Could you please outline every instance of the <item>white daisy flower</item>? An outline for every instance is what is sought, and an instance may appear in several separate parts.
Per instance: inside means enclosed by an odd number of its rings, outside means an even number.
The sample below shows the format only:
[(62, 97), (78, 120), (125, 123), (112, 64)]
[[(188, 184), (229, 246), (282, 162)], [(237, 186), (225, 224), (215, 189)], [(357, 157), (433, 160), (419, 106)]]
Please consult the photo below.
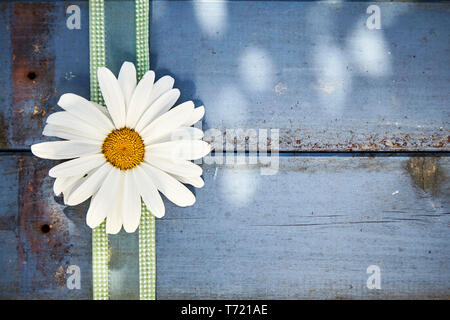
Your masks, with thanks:
[(171, 109), (180, 96), (180, 90), (173, 89), (174, 79), (167, 75), (155, 82), (155, 73), (149, 70), (138, 84), (136, 80), (136, 70), (132, 63), (126, 62), (122, 65), (118, 80), (109, 69), (103, 67), (98, 69), (98, 79), (106, 108), (71, 93), (62, 95), (58, 104), (64, 111), (54, 113), (49, 116), (43, 134), (47, 136), (58, 137), (66, 141), (45, 142), (36, 144), (31, 147), (33, 154), (39, 157), (49, 159), (73, 159), (55, 166), (49, 171), (49, 175), (55, 178), (54, 191), (56, 195), (63, 194), (65, 203), (72, 206), (79, 204), (92, 197), (86, 219), (88, 225), (92, 228), (99, 226), (106, 217), (106, 232), (112, 234), (118, 233), (123, 226), (126, 232), (134, 232), (139, 224), (141, 212), (141, 198), (155, 217), (163, 217), (165, 213), (164, 204), (159, 192), (163, 193), (170, 201), (181, 207), (193, 205), (196, 197), (184, 184), (189, 184), (200, 189), (204, 184), (201, 177), (203, 168), (189, 161), (202, 158), (211, 151), (210, 145), (202, 140), (204, 131), (191, 126), (203, 117), (205, 111), (203, 106), (195, 108), (193, 101), (185, 102)]

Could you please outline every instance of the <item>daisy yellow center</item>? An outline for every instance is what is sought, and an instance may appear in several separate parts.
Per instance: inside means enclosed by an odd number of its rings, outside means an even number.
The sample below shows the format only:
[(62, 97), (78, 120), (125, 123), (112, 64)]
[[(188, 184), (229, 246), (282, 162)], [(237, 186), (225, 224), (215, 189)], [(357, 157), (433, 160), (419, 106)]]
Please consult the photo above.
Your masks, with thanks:
[(126, 128), (120, 128), (112, 131), (106, 138), (102, 146), (102, 151), (106, 159), (114, 166), (122, 170), (126, 170), (131, 169), (139, 165), (144, 160), (145, 148), (144, 142), (138, 133), (132, 129)]

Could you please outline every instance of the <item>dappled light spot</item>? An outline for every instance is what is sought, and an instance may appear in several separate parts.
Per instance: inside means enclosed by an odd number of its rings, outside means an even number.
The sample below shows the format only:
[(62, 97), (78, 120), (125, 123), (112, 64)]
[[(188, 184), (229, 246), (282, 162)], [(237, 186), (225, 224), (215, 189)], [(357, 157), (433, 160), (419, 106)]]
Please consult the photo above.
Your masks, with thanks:
[[(242, 165), (240, 169), (237, 165), (235, 169), (228, 169), (222, 171), (223, 175), (223, 179), (220, 180), (222, 185), (220, 189), (223, 192), (227, 202), (232, 203), (243, 206), (248, 204), (254, 201), (253, 196), (255, 195), (258, 184), (259, 172), (247, 169), (245, 165)], [(230, 155), (231, 158), (233, 155)]]
[(224, 30), (226, 26), (227, 20), (227, 2), (221, 0), (213, 1), (197, 0), (193, 2), (193, 6), (195, 14), (197, 21), (203, 32), (207, 35), (211, 37), (216, 37), (220, 35)]
[(351, 78), (347, 69), (347, 61), (345, 56), (340, 49), (332, 45), (319, 45), (315, 57), (315, 66), (317, 82), (315, 86), (322, 107), (326, 112), (328, 114), (334, 117), (338, 117), (342, 115), (343, 107), (345, 103), (347, 94), (351, 91)]
[(238, 125), (243, 124), (243, 122), (247, 120), (248, 116), (249, 107), (247, 99), (238, 87), (234, 85), (229, 85), (220, 89), (219, 93), (215, 97), (215, 108), (214, 112), (221, 113), (218, 115), (223, 122), (224, 127), (231, 127), (234, 125)]
[(390, 75), (392, 69), (390, 55), (382, 30), (375, 31), (364, 28), (355, 28), (354, 33), (348, 38), (348, 54), (351, 59), (358, 67), (358, 71), (369, 76), (377, 77)]
[(242, 78), (247, 88), (254, 91), (262, 91), (273, 87), (272, 81), (274, 77), (274, 67), (269, 53), (262, 49), (254, 47), (250, 47), (242, 54), (239, 60), (239, 70)]

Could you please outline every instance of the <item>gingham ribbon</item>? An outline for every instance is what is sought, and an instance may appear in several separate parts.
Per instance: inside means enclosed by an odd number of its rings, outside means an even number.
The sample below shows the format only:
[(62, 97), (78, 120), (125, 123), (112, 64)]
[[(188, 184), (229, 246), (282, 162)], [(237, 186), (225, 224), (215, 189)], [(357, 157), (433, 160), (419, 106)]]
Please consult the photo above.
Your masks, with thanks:
[[(139, 264), (140, 300), (155, 300), (156, 274), (155, 239), (155, 218), (146, 207), (144, 203), (141, 204), (141, 216), (139, 230)], [(136, 43), (137, 69), (138, 81), (148, 71), (150, 66), (149, 57), (149, 46), (148, 42), (149, 36), (149, 0), (135, 0), (136, 29)]]
[[(155, 218), (146, 207), (144, 203), (141, 204), (141, 216), (139, 230), (139, 280), (140, 286), (139, 291), (141, 300), (155, 300), (156, 274), (155, 237)], [(104, 15), (104, 0), (89, 0), (90, 38), (90, 74), (91, 100), (100, 104), (104, 103), (99, 86), (97, 76), (97, 69), (101, 66), (105, 66), (105, 38)], [(109, 274), (108, 270), (109, 252), (108, 237), (106, 233), (106, 224), (104, 221), (101, 225), (93, 230), (92, 237), (93, 291), (93, 298), (96, 300), (102, 300), (109, 299)], [(149, 49), (148, 40), (149, 32), (148, 28), (149, 22), (149, 0), (135, 0), (136, 30), (136, 56), (138, 81), (149, 69)]]
[[(105, 40), (104, 17), (104, 0), (89, 0), (89, 25), (90, 47), (90, 80), (91, 100), (100, 104), (104, 104), (97, 77), (97, 69), (105, 65)], [(109, 253), (108, 238), (106, 232), (106, 223), (105, 221), (98, 227), (92, 230), (92, 238), (93, 296), (93, 300), (106, 300), (109, 298), (108, 281), (109, 283), (108, 267)]]

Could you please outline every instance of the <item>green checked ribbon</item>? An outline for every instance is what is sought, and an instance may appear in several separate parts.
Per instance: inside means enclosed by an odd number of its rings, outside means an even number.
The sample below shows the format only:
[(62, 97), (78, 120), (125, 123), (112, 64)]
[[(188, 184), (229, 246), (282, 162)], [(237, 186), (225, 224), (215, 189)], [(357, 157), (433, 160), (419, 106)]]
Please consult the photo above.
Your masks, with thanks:
[[(141, 208), (141, 217), (139, 231), (139, 268), (140, 300), (155, 300), (156, 278), (155, 233), (155, 218), (146, 207), (142, 201)], [(135, 0), (136, 29), (136, 49), (137, 71), (138, 80), (150, 69), (149, 54), (149, 46), (148, 42), (149, 36), (149, 0)]]
[[(100, 104), (104, 104), (97, 77), (97, 69), (102, 66), (105, 66), (105, 41), (104, 18), (104, 4), (103, 0), (89, 0), (89, 22), (90, 28), (89, 32), (90, 38), (90, 78), (91, 100)], [(106, 233), (106, 223), (105, 221), (98, 227), (93, 229), (92, 238), (93, 292), (93, 298), (96, 300), (105, 300), (109, 298), (109, 285), (108, 266), (109, 254), (108, 237)]]
[[(155, 293), (156, 283), (155, 229), (155, 218), (142, 202), (141, 216), (139, 230), (139, 296), (141, 300), (153, 300), (157, 297)], [(104, 104), (97, 77), (97, 68), (106, 65), (105, 40), (105, 19), (104, 0), (89, 0), (89, 23), (90, 45), (90, 78), (91, 100), (100, 104)], [(100, 226), (94, 229), (92, 235), (93, 296), (94, 300), (109, 300), (109, 272), (108, 268), (109, 258), (109, 243), (105, 221)], [(148, 43), (149, 33), (149, 0), (135, 0), (136, 58), (138, 81), (149, 69), (149, 47)]]

